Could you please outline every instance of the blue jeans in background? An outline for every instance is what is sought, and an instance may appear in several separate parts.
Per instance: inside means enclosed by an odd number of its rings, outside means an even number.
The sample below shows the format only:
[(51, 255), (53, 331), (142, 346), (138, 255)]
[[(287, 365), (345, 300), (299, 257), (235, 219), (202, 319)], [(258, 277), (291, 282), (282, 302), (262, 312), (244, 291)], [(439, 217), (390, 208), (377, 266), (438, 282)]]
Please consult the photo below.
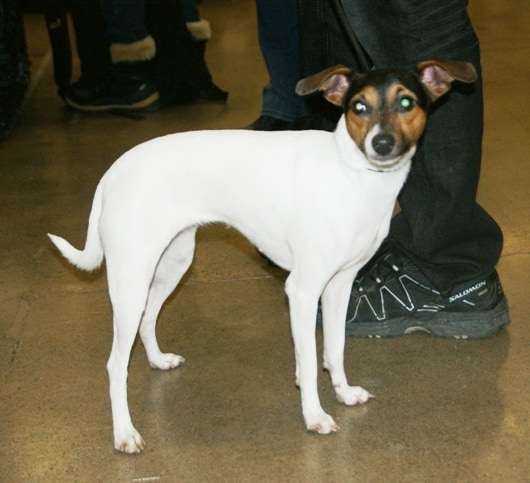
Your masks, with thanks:
[(107, 40), (112, 44), (128, 44), (139, 41), (146, 38), (148, 34), (145, 23), (145, 4), (144, 0), (100, 0), (102, 12), (105, 20)]
[(262, 109), (261, 114), (286, 121), (294, 121), (300, 119), (308, 113), (305, 100), (295, 94), (295, 87), (300, 78), (300, 50), (297, 0), (256, 0), (259, 44), (271, 80), (263, 89)]

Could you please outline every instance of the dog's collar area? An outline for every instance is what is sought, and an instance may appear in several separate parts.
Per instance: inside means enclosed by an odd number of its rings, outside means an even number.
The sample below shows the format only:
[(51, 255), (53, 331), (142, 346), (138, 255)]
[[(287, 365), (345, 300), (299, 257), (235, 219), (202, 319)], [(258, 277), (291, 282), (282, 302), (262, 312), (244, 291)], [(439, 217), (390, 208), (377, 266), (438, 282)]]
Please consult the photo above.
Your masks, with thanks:
[(402, 160), (392, 167), (388, 168), (367, 167), (368, 170), (372, 172), (383, 173), (390, 173), (398, 171), (402, 169), (406, 166), (407, 166), (408, 162)]
[(369, 171), (379, 173), (389, 173), (397, 171), (401, 169), (402, 167), (402, 165), (397, 165), (396, 167), (388, 169), (383, 169), (367, 168)]

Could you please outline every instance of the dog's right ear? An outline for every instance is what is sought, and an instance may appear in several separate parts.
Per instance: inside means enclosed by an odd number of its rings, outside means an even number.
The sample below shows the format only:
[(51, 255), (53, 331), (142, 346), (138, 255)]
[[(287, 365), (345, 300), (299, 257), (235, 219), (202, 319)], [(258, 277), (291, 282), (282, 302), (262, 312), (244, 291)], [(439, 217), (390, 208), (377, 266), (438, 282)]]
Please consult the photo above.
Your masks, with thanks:
[(342, 106), (343, 99), (350, 85), (350, 79), (352, 70), (342, 65), (337, 65), (321, 72), (301, 80), (297, 83), (296, 92), (299, 95), (307, 95), (318, 91), (322, 91), (325, 98), (330, 102), (338, 106)]
[(450, 60), (429, 60), (419, 63), (416, 68), (422, 83), (426, 89), (431, 101), (435, 101), (451, 89), (451, 85), (455, 80), (466, 83), (472, 83), (476, 81), (478, 77), (475, 67), (470, 62), (461, 62)]

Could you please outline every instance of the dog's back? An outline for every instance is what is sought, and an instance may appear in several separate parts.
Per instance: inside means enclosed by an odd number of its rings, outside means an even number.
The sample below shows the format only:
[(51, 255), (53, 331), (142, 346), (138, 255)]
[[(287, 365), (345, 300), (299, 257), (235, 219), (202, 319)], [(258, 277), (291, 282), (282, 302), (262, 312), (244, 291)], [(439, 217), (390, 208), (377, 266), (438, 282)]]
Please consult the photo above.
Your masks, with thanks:
[[(112, 232), (112, 240), (101, 240), (108, 251), (114, 244), (121, 249), (141, 238), (164, 238), (166, 246), (175, 235), (188, 227), (215, 222), (225, 223), (237, 229), (282, 267), (290, 270), (292, 245), (312, 237), (321, 237), (322, 231), (334, 230), (359, 231), (359, 236), (375, 236), (367, 227), (374, 225), (374, 220), (385, 219), (408, 170), (386, 174), (384, 190), (376, 188), (383, 180), (379, 174), (364, 170), (364, 157), (345, 133), (345, 128), (335, 133), (320, 131), (263, 132), (240, 130), (201, 131), (172, 134), (146, 142), (125, 153), (109, 170), (102, 180), (103, 206), (100, 222), (102, 238)], [(336, 153), (344, 136), (348, 145), (348, 153)], [(360, 206), (365, 207), (368, 220), (362, 220), (358, 214)], [(311, 234), (311, 218), (321, 220)], [(346, 219), (350, 221), (337, 226), (334, 219)], [(341, 212), (326, 214), (331, 209)], [(373, 196), (375, 190), (381, 194)]]

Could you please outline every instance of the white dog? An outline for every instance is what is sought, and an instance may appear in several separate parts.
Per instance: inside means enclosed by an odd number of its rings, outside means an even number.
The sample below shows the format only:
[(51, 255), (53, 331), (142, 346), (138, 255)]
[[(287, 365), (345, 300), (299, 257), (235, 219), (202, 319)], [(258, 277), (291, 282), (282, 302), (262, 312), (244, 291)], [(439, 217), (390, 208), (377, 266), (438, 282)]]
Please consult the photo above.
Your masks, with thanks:
[(338, 400), (348, 406), (366, 402), (372, 396), (362, 388), (348, 385), (343, 366), (344, 322), (352, 283), (359, 269), (369, 260), (387, 234), (395, 201), (407, 175), (416, 146), (424, 128), (428, 103), (449, 90), (452, 81), (474, 82), (476, 75), (471, 64), (431, 60), (417, 65), (417, 74), (402, 70), (379, 70), (357, 75), (340, 65), (301, 81), (296, 90), (301, 95), (321, 90), (329, 101), (345, 108), (334, 133), (319, 131), (262, 132), (245, 130), (198, 131), (168, 135), (136, 146), (118, 159), (101, 180), (95, 192), (85, 248), (80, 252), (59, 236), (49, 235), (61, 253), (81, 270), (96, 270), (105, 256), (114, 322), (114, 340), (108, 364), (114, 431), (115, 448), (126, 453), (140, 452), (146, 445), (132, 424), (127, 401), (127, 372), (131, 348), (139, 330), (151, 366), (165, 370), (178, 366), (183, 360), (180, 356), (160, 351), (154, 331), (159, 310), (192, 262), (197, 227), (205, 223), (220, 222), (236, 228), (278, 265), (290, 272), (286, 283), (296, 360), (296, 376), (301, 392), (302, 409), (307, 429), (323, 434), (337, 431), (337, 425), (321, 406), (317, 390), (317, 360), (315, 330), (318, 301), (322, 301), (324, 341), (324, 366), (329, 372)]

